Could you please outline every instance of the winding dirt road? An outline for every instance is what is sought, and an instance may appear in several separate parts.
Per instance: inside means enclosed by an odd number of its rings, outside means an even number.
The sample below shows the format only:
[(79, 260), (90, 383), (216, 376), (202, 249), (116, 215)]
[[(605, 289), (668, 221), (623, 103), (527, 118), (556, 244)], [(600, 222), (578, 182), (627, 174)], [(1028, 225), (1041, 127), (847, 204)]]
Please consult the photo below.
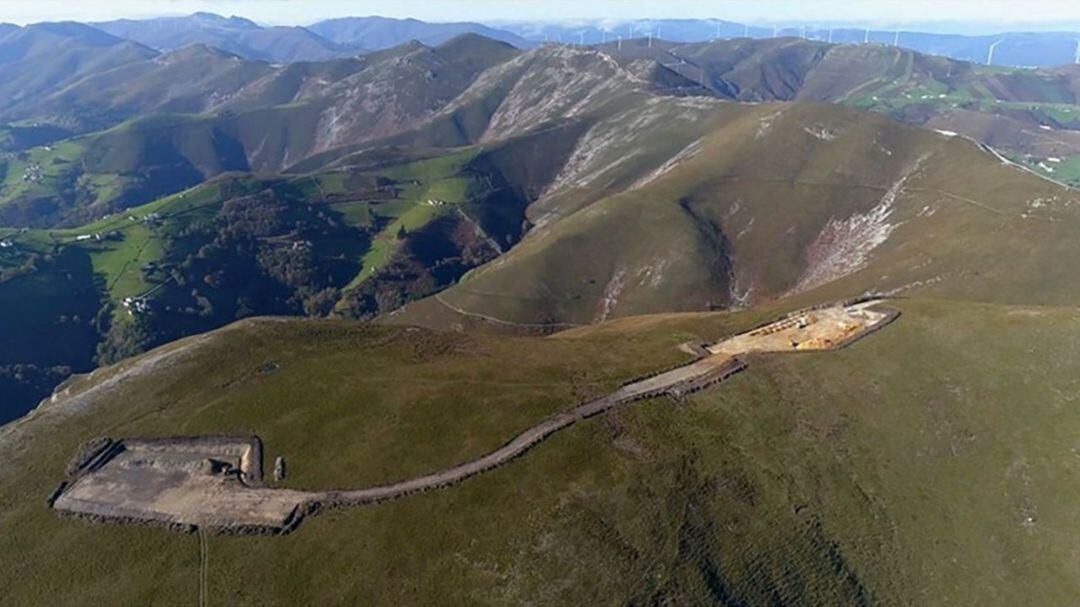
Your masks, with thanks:
[(724, 355), (714, 355), (690, 364), (625, 386), (605, 397), (579, 406), (568, 412), (557, 415), (523, 432), (499, 449), (472, 461), (428, 475), (388, 485), (359, 490), (322, 492), (315, 500), (339, 505), (356, 505), (388, 500), (415, 492), (447, 486), (504, 464), (516, 458), (551, 435), (577, 422), (602, 413), (618, 405), (664, 394), (678, 396), (720, 381), (744, 368), (744, 364), (735, 357)]
[(311, 511), (323, 506), (345, 506), (369, 504), (393, 499), (417, 492), (449, 486), (477, 474), (494, 469), (518, 457), (551, 435), (580, 421), (607, 411), (616, 406), (665, 394), (678, 398), (719, 382), (746, 368), (739, 355), (756, 352), (799, 352), (829, 350), (844, 347), (890, 322), (898, 316), (897, 311), (877, 309), (882, 300), (872, 299), (850, 305), (838, 305), (792, 315), (784, 319), (735, 336), (708, 347), (713, 354), (686, 365), (630, 383), (604, 397), (555, 416), (519, 434), (502, 447), (477, 459), (431, 474), (387, 485), (358, 490), (330, 491), (313, 494), (311, 500), (297, 509), (285, 529), (294, 528), (305, 511)]
[(877, 307), (882, 301), (875, 299), (805, 310), (719, 342), (704, 349), (711, 353), (694, 362), (629, 383), (608, 395), (552, 417), (520, 433), (498, 449), (476, 459), (426, 475), (386, 485), (354, 490), (302, 491), (261, 486), (257, 481), (252, 486), (211, 473), (196, 471), (190, 460), (208, 457), (203, 451), (193, 450), (197, 443), (211, 449), (210, 458), (228, 462), (232, 456), (207, 437), (167, 439), (149, 443), (133, 438), (109, 452), (116, 454), (97, 461), (92, 469), (61, 487), (53, 505), (58, 510), (102, 520), (161, 523), (181, 528), (216, 529), (244, 533), (289, 533), (307, 516), (324, 508), (370, 504), (447, 486), (508, 463), (560, 430), (623, 404), (664, 395), (677, 398), (720, 382), (745, 368), (739, 356), (757, 352), (801, 352), (831, 350), (844, 347), (894, 320), (899, 312)]

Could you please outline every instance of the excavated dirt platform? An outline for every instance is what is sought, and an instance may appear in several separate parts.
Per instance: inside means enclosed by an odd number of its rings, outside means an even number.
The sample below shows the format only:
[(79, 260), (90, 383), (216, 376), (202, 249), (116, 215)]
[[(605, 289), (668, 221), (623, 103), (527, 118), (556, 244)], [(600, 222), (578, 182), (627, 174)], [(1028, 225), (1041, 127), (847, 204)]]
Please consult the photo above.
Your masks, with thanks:
[(208, 527), (246, 531), (276, 531), (284, 527), (299, 505), (311, 497), (303, 492), (263, 488), (261, 443), (258, 438), (210, 437), (106, 440), (103, 447), (82, 457), (71, 465), (72, 477), (57, 493), (51, 505), (58, 511), (104, 520), (153, 522), (182, 528)]
[(199, 528), (238, 533), (286, 533), (296, 528), (305, 516), (324, 508), (370, 504), (452, 485), (474, 475), (493, 469), (517, 458), (555, 432), (622, 404), (663, 395), (679, 398), (719, 382), (746, 368), (739, 355), (762, 352), (807, 352), (839, 349), (890, 323), (900, 312), (882, 307), (880, 299), (863, 299), (803, 310), (704, 348), (708, 353), (694, 362), (631, 382), (608, 395), (545, 420), (513, 438), (500, 449), (476, 459), (428, 475), (367, 489), (335, 491), (302, 491), (262, 487), (262, 445), (258, 438), (211, 437), (99, 440), (85, 446), (68, 468), (68, 477), (48, 499), (51, 506), (62, 513), (104, 521), (160, 524), (175, 529), (192, 531)]

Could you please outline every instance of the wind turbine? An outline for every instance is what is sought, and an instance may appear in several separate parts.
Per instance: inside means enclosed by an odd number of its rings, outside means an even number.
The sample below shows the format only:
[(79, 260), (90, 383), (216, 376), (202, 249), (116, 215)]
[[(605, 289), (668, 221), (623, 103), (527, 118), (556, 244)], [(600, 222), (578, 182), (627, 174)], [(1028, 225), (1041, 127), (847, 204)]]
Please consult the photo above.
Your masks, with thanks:
[(606, 44), (606, 29), (601, 29), (602, 39), (602, 44)]
[(864, 36), (864, 44), (868, 44), (869, 42), (870, 34), (870, 30), (866, 28)]
[(1004, 41), (1004, 38), (991, 44), (988, 51), (987, 66), (992, 65), (993, 61), (993, 58), (996, 47)]
[(803, 39), (807, 39), (807, 29), (805, 25), (803, 25), (801, 30)]
[(584, 46), (584, 32), (579, 32), (579, 46)]
[(897, 47), (899, 46), (899, 42), (900, 32), (898, 29), (895, 33), (894, 38), (894, 46)]
[(618, 34), (617, 39), (617, 49), (620, 50), (622, 49), (622, 36)]
[(778, 36), (778, 27), (774, 25), (773, 28), (773, 32), (772, 36), (773, 38), (777, 38)]
[(832, 45), (833, 39), (833, 29), (829, 27), (828, 34), (828, 38), (827, 42)]
[(1080, 64), (1080, 39), (1077, 40), (1077, 45), (1075, 59), (1075, 64)]

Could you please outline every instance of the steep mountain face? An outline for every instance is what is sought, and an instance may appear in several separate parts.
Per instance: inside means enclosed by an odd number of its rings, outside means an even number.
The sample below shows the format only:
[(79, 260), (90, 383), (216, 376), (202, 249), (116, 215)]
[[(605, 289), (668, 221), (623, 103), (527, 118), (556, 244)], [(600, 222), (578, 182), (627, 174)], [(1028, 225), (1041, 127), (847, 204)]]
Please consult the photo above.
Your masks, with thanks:
[[(587, 126), (611, 112), (629, 111), (657, 95), (678, 96), (704, 92), (701, 88), (652, 60), (643, 60), (624, 67), (602, 50), (551, 45), (514, 56), (481, 72), (470, 86), (417, 127), (385, 140), (383, 144), (426, 147), (453, 147), (478, 143), (491, 144), (520, 136), (539, 135), (564, 127)], [(339, 162), (353, 150), (345, 146), (293, 167), (299, 169)]]
[(150, 48), (112, 36), (85, 25), (74, 23), (42, 23), (0, 32), (0, 97), (5, 113), (14, 107), (33, 107), (44, 93), (61, 88), (79, 80), (87, 75), (151, 58), (158, 54)]
[[(111, 311), (130, 297), (144, 297), (156, 314), (149, 321), (130, 313), (87, 314), (90, 298), (70, 310), (58, 303), (28, 326), (50, 327), (78, 315), (81, 355), (13, 356), (9, 365), (35, 365), (17, 389), (36, 394), (94, 356), (108, 360), (255, 313), (334, 314), (450, 327), (474, 325), (543, 331), (648, 312), (745, 307), (784, 298), (806, 300), (893, 289), (1010, 303), (1060, 303), (1077, 294), (1058, 270), (1034, 272), (1008, 250), (1030, 249), (1037, 264), (1076, 257), (1065, 234), (1074, 222), (1072, 194), (951, 133), (961, 116), (992, 143), (1008, 142), (1019, 127), (1053, 109), (1063, 122), (1072, 99), (1072, 70), (1030, 73), (993, 70), (873, 46), (839, 47), (790, 39), (683, 45), (646, 41), (593, 48), (547, 45), (527, 52), (470, 34), (434, 47), (414, 43), (352, 59), (275, 66), (198, 45), (91, 74), (43, 98), (40, 110), (118, 126), (4, 155), (0, 223), (44, 229), (6, 233), (18, 254), (1, 264), (11, 279), (39, 274), (47, 284), (64, 273), (51, 259), (70, 249), (91, 257), (79, 279)], [(941, 133), (904, 127), (880, 113), (937, 128)], [(255, 183), (231, 193), (204, 194), (224, 183)], [(32, 280), (0, 282), (20, 294)], [(999, 102), (995, 96), (1062, 102)], [(238, 223), (243, 218), (264, 206), (268, 216)], [(33, 139), (11, 124), (6, 137)], [(955, 237), (973, 231), (1008, 238)], [(873, 108), (878, 114), (843, 108), (840, 103)], [(221, 255), (239, 242), (243, 255)]]
[(380, 17), (350, 17), (320, 21), (307, 28), (328, 40), (368, 51), (380, 50), (415, 41), (431, 46), (438, 45), (463, 34), (474, 34), (508, 43), (520, 49), (529, 49), (535, 44), (507, 31), (469, 22), (449, 23), (430, 23), (412, 19), (396, 19)]
[[(316, 64), (295, 64), (276, 67), (248, 62), (202, 47), (193, 47), (115, 72), (106, 72), (48, 100), (58, 113), (88, 106), (102, 122), (131, 114), (142, 115), (114, 128), (67, 141), (64, 145), (39, 147), (1, 160), (9, 178), (0, 192), (0, 223), (9, 226), (73, 225), (180, 190), (225, 171), (276, 172), (326, 150), (378, 140), (417, 127), (465, 90), (481, 72), (517, 53), (507, 45), (477, 37), (463, 37), (434, 48), (415, 44), (359, 59)], [(165, 114), (170, 110), (191, 111), (201, 106), (205, 114)], [(209, 86), (219, 93), (206, 98), (197, 93)], [(133, 82), (122, 77), (129, 72), (139, 77)]]
[(334, 43), (303, 27), (262, 27), (249, 20), (237, 17), (227, 18), (208, 13), (197, 13), (191, 16), (135, 20), (121, 20), (91, 24), (96, 28), (121, 38), (129, 39), (159, 50), (171, 50), (194, 44), (206, 44), (249, 59), (277, 62), (320, 61), (356, 54), (357, 50), (348, 46)]
[[(536, 226), (517, 247), (435, 298), (413, 305), (393, 317), (394, 322), (423, 322), (447, 328), (469, 317), (495, 319), (511, 326), (587, 324), (619, 316), (658, 311), (742, 307), (822, 289), (831, 295), (897, 290), (1012, 303), (1065, 303), (1078, 294), (1076, 285), (1060, 272), (1029, 273), (1029, 263), (1058, 267), (1054, 259), (1076, 259), (1080, 253), (1064, 235), (1076, 227), (1079, 198), (1073, 192), (1003, 163), (966, 140), (902, 126), (872, 114), (813, 104), (696, 107), (697, 120), (670, 149), (668, 159), (613, 167), (601, 160), (602, 179), (584, 167), (576, 173), (587, 178), (558, 179), (528, 211)], [(586, 135), (569, 158), (602, 155)], [(636, 147), (616, 146), (623, 156), (633, 156), (653, 138), (645, 137)], [(590, 199), (573, 193), (595, 187), (601, 194)], [(1029, 252), (1022, 260), (1010, 252), (1020, 247)], [(625, 127), (627, 118), (616, 115), (612, 121)], [(657, 106), (680, 102), (665, 98)], [(676, 123), (669, 114), (661, 124)]]
[[(6, 222), (16, 225), (41, 225), (57, 221), (78, 222), (94, 214), (68, 214), (65, 208), (95, 206), (103, 211), (149, 201), (151, 196), (191, 185), (222, 170), (279, 171), (293, 166), (317, 168), (378, 141), (405, 146), (451, 147), (507, 139), (561, 121), (587, 125), (597, 115), (632, 110), (653, 95), (709, 97), (742, 101), (815, 100), (873, 109), (909, 123), (966, 135), (994, 146), (1011, 159), (1064, 183), (1080, 182), (1080, 138), (1075, 131), (1073, 71), (1068, 69), (1034, 72), (983, 69), (967, 64), (874, 45), (834, 46), (797, 39), (739, 40), (687, 45), (641, 41), (590, 48), (551, 45), (525, 53), (479, 36), (464, 35), (437, 47), (411, 44), (353, 59), (274, 66), (198, 46), (92, 73), (28, 102), (10, 104), (4, 113), (8, 120), (34, 121), (32, 126), (8, 126), (5, 145), (16, 150), (79, 131), (112, 126), (122, 120), (163, 113), (198, 114), (182, 120), (139, 121), (120, 138), (139, 146), (174, 148), (177, 138), (185, 142), (172, 175), (125, 164), (122, 171), (101, 163), (80, 163), (81, 152), (70, 148), (64, 156), (38, 149), (7, 159), (8, 182), (0, 196)], [(71, 140), (75, 148), (110, 135), (94, 134), (84, 141)], [(20, 70), (29, 71), (35, 61), (17, 61)], [(43, 176), (31, 182), (17, 180), (21, 175)], [(155, 133), (153, 125), (167, 125), (168, 132)]]
[(246, 87), (278, 70), (265, 63), (244, 61), (238, 57), (217, 49), (197, 44), (149, 59), (94, 73), (37, 100), (31, 105), (8, 108), (5, 113), (12, 117), (31, 116), (65, 124), (78, 125), (79, 130), (92, 131), (107, 128), (132, 117), (154, 113), (177, 113), (198, 114), (212, 111), (243, 93)]
[[(488, 68), (505, 62), (517, 53), (511, 46), (478, 37), (464, 36), (434, 48), (412, 43), (385, 53), (367, 69), (335, 84), (327, 93), (328, 100), (321, 112), (312, 147), (306, 153), (311, 154), (362, 142), (388, 137), (416, 127), (429, 119), (468, 88), (481, 73)], [(294, 162), (303, 159), (295, 156)]]
[(684, 45), (639, 40), (602, 47), (622, 64), (648, 58), (709, 89), (715, 96), (742, 101), (808, 100), (838, 103), (877, 111), (910, 124), (954, 132), (989, 143), (1014, 160), (1065, 183), (1080, 183), (1072, 158), (1079, 156), (1080, 109), (1076, 108), (1076, 69), (1071, 67), (1042, 70), (1014, 70), (990, 68), (876, 44), (834, 45), (795, 38), (779, 38), (762, 40), (739, 39)]

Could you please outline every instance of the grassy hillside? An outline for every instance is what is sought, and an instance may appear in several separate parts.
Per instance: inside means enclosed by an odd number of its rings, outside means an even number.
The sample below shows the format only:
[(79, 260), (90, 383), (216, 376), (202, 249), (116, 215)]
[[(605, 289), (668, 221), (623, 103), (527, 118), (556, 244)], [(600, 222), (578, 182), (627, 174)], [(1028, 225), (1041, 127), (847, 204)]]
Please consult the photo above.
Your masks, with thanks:
[[(523, 324), (584, 324), (618, 316), (652, 312), (745, 306), (823, 288), (832, 297), (897, 289), (982, 301), (1065, 304), (1077, 297), (1076, 285), (1060, 262), (1080, 255), (1071, 236), (1080, 222), (1073, 192), (1002, 163), (966, 140), (902, 126), (876, 115), (812, 104), (717, 107), (702, 123), (705, 136), (675, 158), (681, 162), (650, 173), (630, 170), (619, 182), (639, 184), (620, 192), (609, 184), (581, 206), (576, 190), (592, 191), (588, 184), (571, 183), (529, 208), (530, 216), (538, 225), (521, 244), (496, 261), (477, 270), (437, 299), (417, 304), (395, 316), (395, 322), (419, 322), (447, 329), (470, 315)], [(613, 177), (620, 171), (601, 164)]]
[[(1074, 309), (993, 306), (913, 300), (896, 302), (904, 314), (896, 324), (842, 352), (753, 359), (749, 371), (682, 404), (660, 399), (636, 404), (557, 435), (518, 461), (454, 487), (371, 507), (322, 514), (286, 538), (210, 537), (209, 598), (232, 603), (333, 603), (636, 604), (640, 603), (937, 604), (1068, 604), (1076, 594), (1077, 491), (1070, 484), (1076, 412), (1069, 404), (1080, 358), (1080, 326)], [(6, 430), (0, 479), (1, 554), (18, 555), (0, 574), (0, 586), (17, 604), (73, 604), (87, 601), (185, 603), (198, 593), (199, 538), (155, 529), (99, 525), (56, 517), (43, 503), (79, 442), (93, 436), (258, 432), (267, 442), (268, 458), (281, 453), (290, 459), (289, 487), (355, 487), (404, 477), (460, 461), (499, 445), (520, 428), (651, 368), (664, 367), (683, 357), (673, 346), (693, 336), (711, 339), (754, 324), (769, 311), (730, 315), (693, 315), (627, 319), (546, 339), (464, 336), (333, 322), (245, 321), (140, 374), (137, 360), (124, 364), (131, 379), (81, 399), (77, 393), (121, 371), (111, 368), (73, 385), (72, 397)]]
[(45, 94), (76, 82), (88, 75), (152, 58), (158, 53), (145, 46), (115, 37), (89, 26), (73, 22), (39, 23), (0, 32), (0, 97), (4, 102), (6, 112), (11, 106), (29, 106)]
[[(73, 226), (189, 188), (226, 171), (280, 173), (313, 155), (344, 146), (366, 144), (415, 129), (466, 89), (482, 71), (517, 54), (511, 46), (475, 36), (464, 36), (433, 48), (414, 43), (359, 59), (312, 64), (277, 66), (243, 60), (212, 48), (193, 47), (89, 75), (77, 83), (38, 99), (25, 111), (9, 107), (8, 119), (52, 121), (55, 116), (67, 116), (62, 122), (77, 131), (107, 128), (62, 141), (13, 151), (0, 155), (0, 225), (42, 227)], [(15, 148), (21, 131), (8, 127), (8, 147)]]
[(1073, 66), (1036, 70), (985, 66), (878, 44), (854, 44), (834, 45), (797, 38), (739, 39), (690, 44), (659, 43), (649, 46), (642, 40), (601, 47), (626, 66), (642, 61), (656, 61), (719, 97), (743, 101), (807, 100), (837, 103), (877, 111), (907, 123), (961, 133), (1000, 148), (1047, 175), (1067, 181), (1075, 177), (1066, 171), (1058, 174), (1049, 158), (1068, 158), (1080, 155), (1080, 108), (1077, 104), (1076, 71)]
[(362, 169), (358, 167), (285, 178), (232, 174), (77, 228), (44, 230), (0, 229), (0, 300), (33, 312), (8, 315), (11, 326), (0, 339), (5, 355), (0, 365), (36, 365), (36, 369), (52, 369), (49, 382), (30, 374), (17, 393), (5, 382), (0, 389), (9, 408), (7, 420), (27, 410), (71, 371), (87, 371), (94, 362), (110, 362), (162, 343), (256, 314), (324, 315), (335, 309), (342, 315), (364, 319), (449, 286), (466, 271), (497, 256), (520, 238), (525, 202), (476, 148), (441, 154), (404, 154)]
[(358, 49), (329, 41), (302, 27), (290, 26), (262, 27), (249, 20), (235, 16), (227, 18), (209, 13), (201, 12), (192, 15), (138, 20), (124, 19), (114, 21), (95, 23), (94, 27), (114, 35), (139, 42), (158, 49), (175, 49), (194, 44), (208, 44), (250, 59), (279, 62), (318, 61), (355, 54)]
[[(593, 145), (605, 145), (605, 153), (569, 160), (603, 162), (609, 166), (650, 161), (639, 154), (622, 154), (621, 148), (647, 141), (650, 148), (687, 143), (683, 132), (658, 133), (674, 117), (662, 111), (674, 98), (687, 97), (685, 104), (708, 105), (707, 97), (744, 101), (809, 100), (844, 104), (877, 111), (911, 124), (958, 133), (984, 141), (1046, 176), (1071, 184), (1080, 155), (1074, 69), (1031, 71), (985, 67), (878, 45), (832, 45), (796, 39), (728, 40), (702, 44), (644, 43), (591, 47), (547, 46), (521, 54), (507, 44), (468, 34), (431, 48), (415, 42), (354, 59), (284, 65), (247, 61), (219, 50), (198, 46), (87, 71), (76, 81), (59, 83), (19, 102), (12, 101), (2, 115), (10, 123), (0, 135), (0, 145), (13, 150), (4, 157), (5, 188), (0, 193), (0, 223), (8, 225), (73, 225), (192, 186), (225, 170), (310, 171), (377, 144), (449, 148), (480, 143), (490, 144), (552, 128), (591, 127), (605, 119), (610, 129), (593, 132)], [(41, 57), (33, 53), (12, 58), (11, 68), (30, 72)], [(100, 128), (109, 129), (48, 146), (53, 138)], [(594, 187), (623, 185), (609, 180)]]
[(250, 170), (248, 160), (240, 143), (215, 127), (212, 122), (185, 115), (159, 115), (124, 123), (109, 130), (5, 155), (0, 164), (5, 176), (0, 193), (0, 224), (11, 226), (51, 227), (77, 225), (184, 190), (222, 172)]
[[(1008, 166), (964, 140), (899, 125), (875, 114), (813, 104), (743, 105), (632, 93), (608, 98), (573, 120), (542, 123), (534, 130), (479, 146), (448, 149), (382, 148), (342, 157), (321, 172), (291, 177), (230, 176), (79, 228), (17, 234), (12, 242), (41, 256), (67, 246), (88, 252), (93, 281), (109, 309), (92, 317), (104, 341), (98, 354), (105, 362), (251, 314), (338, 314), (359, 319), (389, 313), (418, 298), (449, 290), (395, 314), (391, 320), (444, 328), (473, 325), (562, 327), (641, 313), (749, 306), (783, 297), (841, 297), (873, 290), (902, 289), (984, 302), (1064, 304), (1077, 295), (1062, 259), (1073, 259), (1076, 202), (1069, 191)], [(81, 167), (105, 167), (169, 159), (166, 153), (131, 154), (131, 143), (172, 131), (176, 153), (214, 158), (191, 133), (191, 118), (180, 116), (145, 119), (112, 130), (91, 148), (62, 144), (35, 153), (82, 157)], [(127, 297), (141, 297), (156, 313), (135, 323), (122, 304)], [(28, 192), (42, 183), (18, 181), (12, 187)], [(40, 182), (63, 178), (43, 171)]]

